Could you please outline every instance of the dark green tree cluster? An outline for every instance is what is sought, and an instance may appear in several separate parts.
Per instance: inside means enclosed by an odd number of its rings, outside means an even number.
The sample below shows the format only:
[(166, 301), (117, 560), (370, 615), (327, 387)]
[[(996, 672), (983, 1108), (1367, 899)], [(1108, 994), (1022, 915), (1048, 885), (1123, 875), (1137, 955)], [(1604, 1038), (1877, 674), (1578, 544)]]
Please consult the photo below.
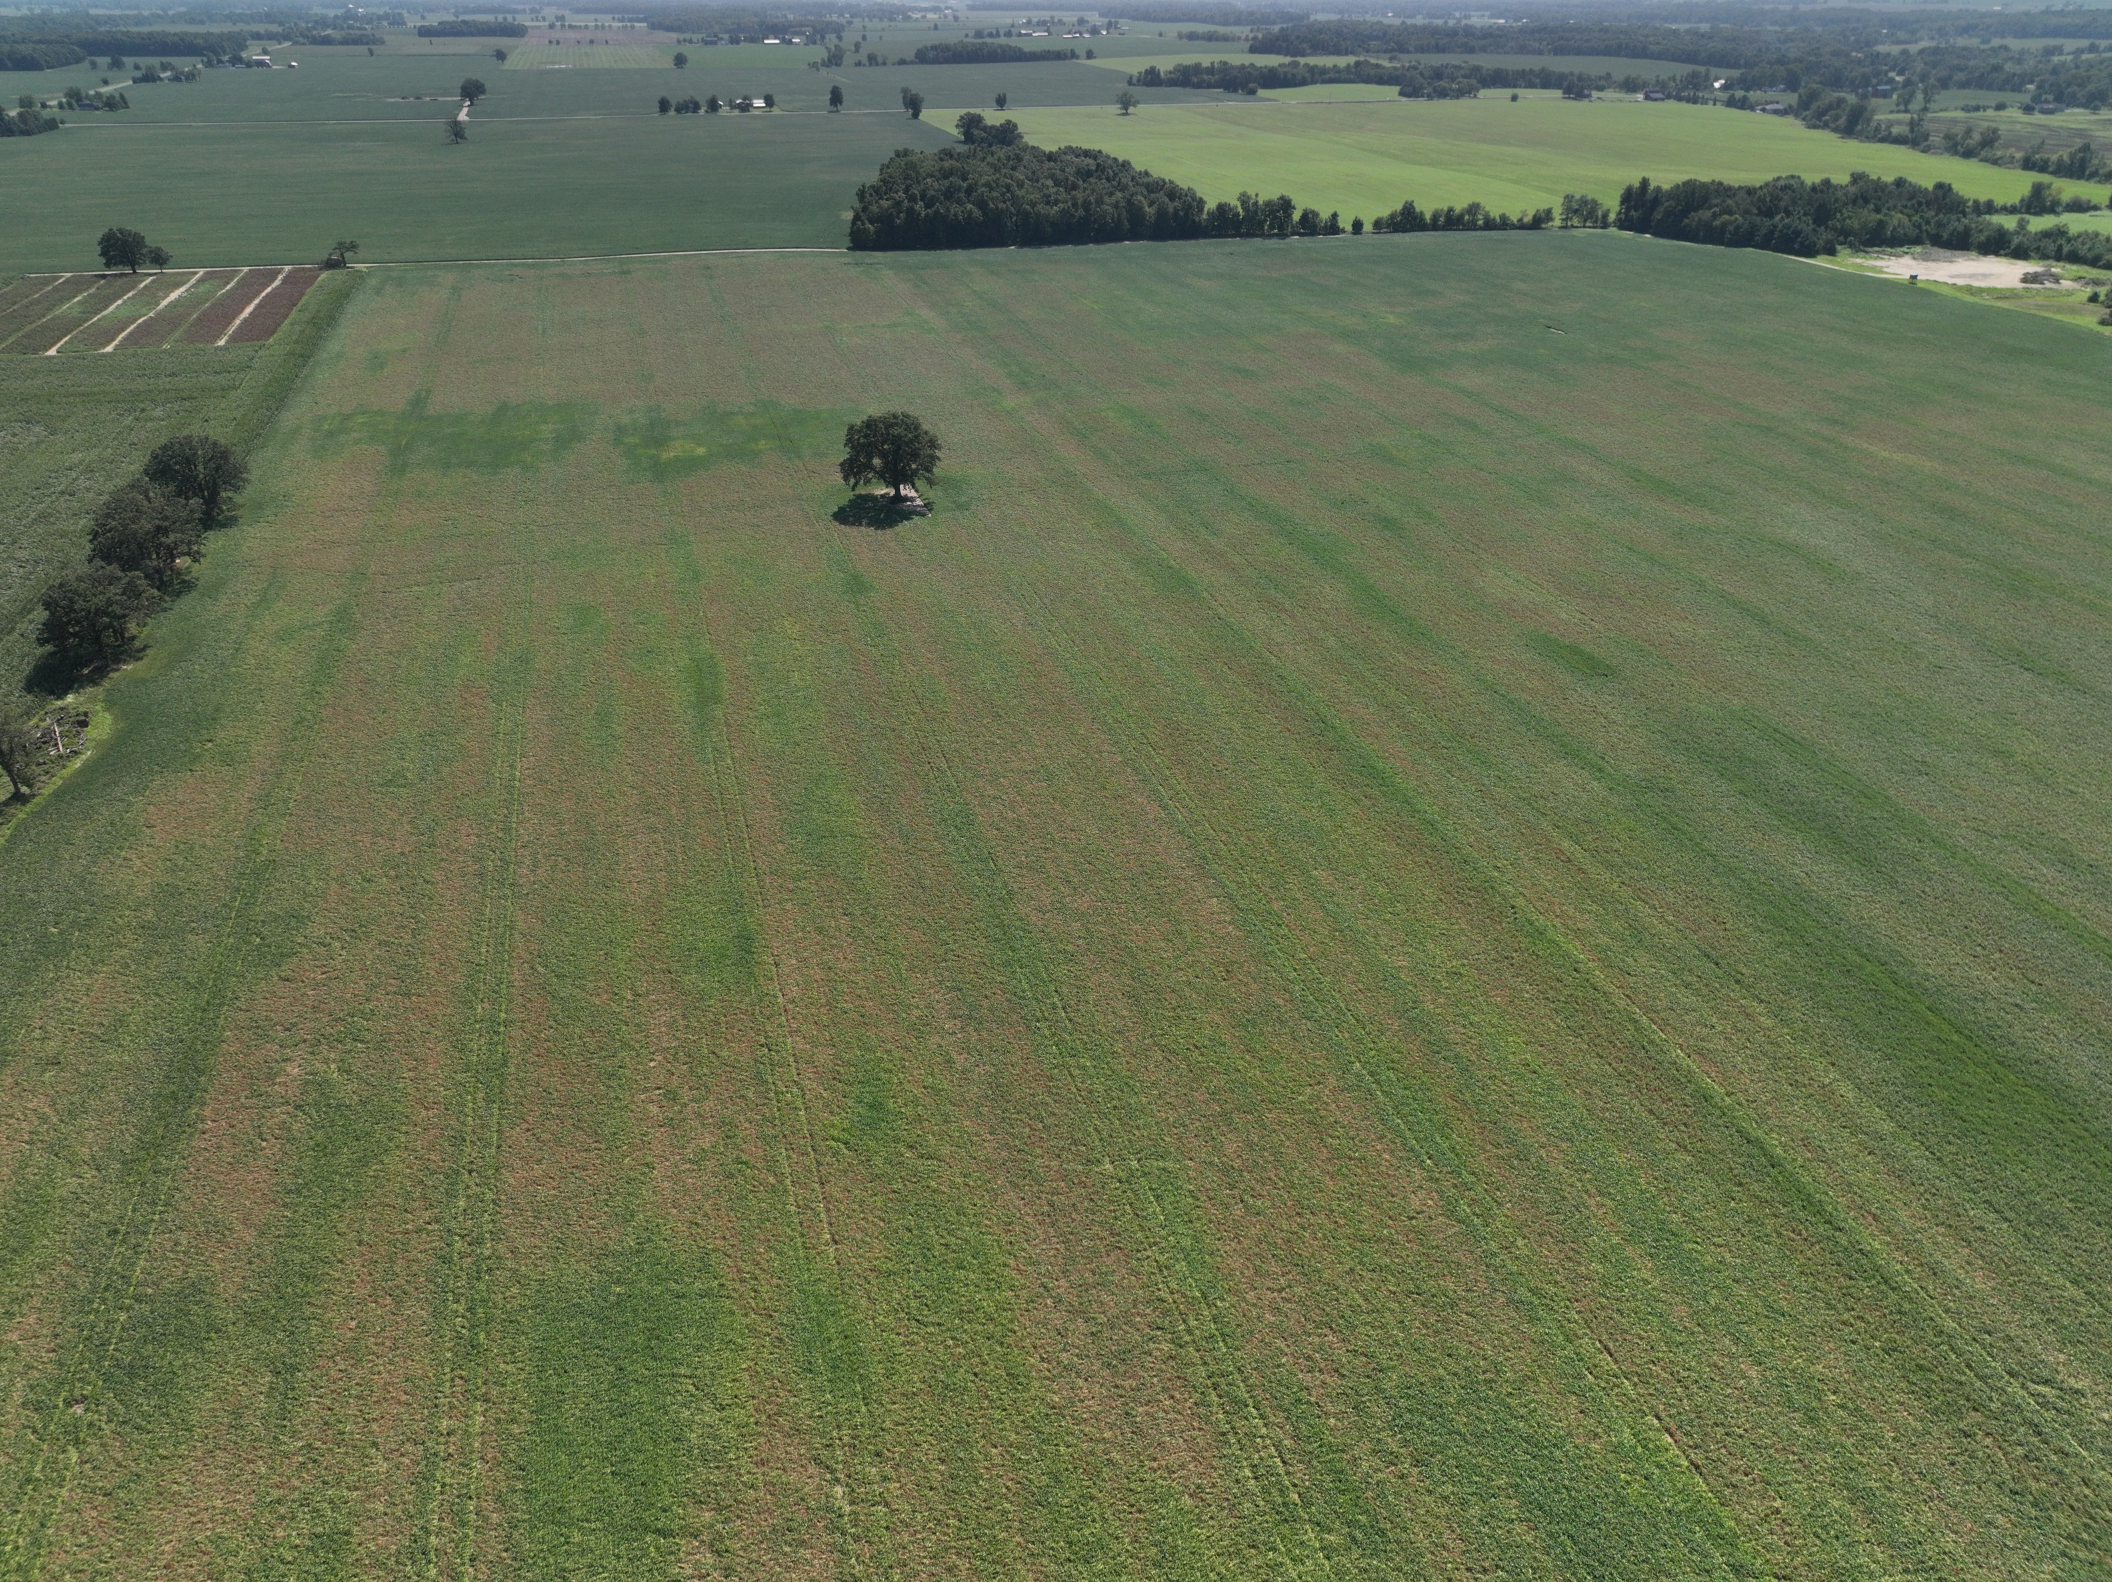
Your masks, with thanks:
[(121, 69), (126, 58), (180, 56), (215, 60), (242, 50), (246, 37), (240, 32), (141, 30), (85, 30), (79, 25), (87, 13), (78, 10), (69, 17), (64, 11), (7, 17), (6, 30), (0, 33), (0, 71), (42, 71), (82, 64), (104, 56), (111, 57), (110, 71)]
[(916, 416), (903, 410), (871, 415), (848, 426), (845, 435), (845, 456), (839, 464), (840, 477), (851, 487), (875, 480), (888, 486), (894, 499), (899, 500), (904, 489), (934, 476), (942, 448), (936, 435)]
[(1338, 212), (1323, 217), (1312, 207), (1299, 208), (1287, 194), (1268, 200), (1248, 192), (1241, 192), (1235, 202), (1222, 201), (1210, 207), (1205, 215), (1203, 235), (1214, 238), (1287, 238), (1293, 236), (1332, 236), (1344, 233)]
[(1433, 231), (1487, 231), (1542, 230), (1555, 222), (1555, 211), (1549, 207), (1516, 216), (1490, 210), (1477, 201), (1461, 206), (1449, 206), (1424, 213), (1411, 199), (1390, 213), (1382, 213), (1373, 220), (1371, 230), (1382, 233), (1407, 233)]
[(914, 52), (915, 63), (924, 65), (1036, 63), (1073, 60), (1078, 58), (1078, 51), (1068, 48), (1027, 49), (1017, 45), (990, 41), (960, 40), (921, 46)]
[[(671, 99), (666, 96), (661, 96), (658, 102), (659, 113), (663, 115), (671, 113), (685, 115), (705, 113), (705, 105), (694, 97)], [(712, 110), (716, 113), (717, 103), (714, 95)]]
[(1614, 84), (1610, 74), (1585, 75), (1547, 67), (1511, 68), (1456, 62), (1391, 62), (1360, 58), (1348, 63), (1318, 64), (1299, 60), (1271, 63), (1227, 61), (1182, 63), (1164, 67), (1150, 65), (1127, 78), (1131, 87), (1164, 87), (1250, 95), (1333, 82), (1395, 87), (1404, 98), (1436, 100), (1476, 97), (1484, 88), (1541, 90), (1609, 88)]
[(457, 18), (436, 23), (420, 24), (415, 31), (420, 38), (520, 38), (526, 36), (528, 29), (524, 24), (499, 20), (468, 20)]
[(963, 143), (972, 146), (1007, 147), (1018, 145), (1023, 141), (1023, 135), (1016, 121), (1009, 119), (994, 123), (979, 112), (967, 111), (957, 119), (956, 130)]
[(1047, 150), (1022, 143), (1010, 146), (971, 145), (928, 152), (901, 150), (857, 193), (848, 238), (855, 251), (1065, 245), (1193, 238), (1204, 235), (1204, 202), (1193, 190), (1153, 175), (1102, 151), (1071, 147)]
[(1684, 64), (1703, 59), (1728, 68), (1758, 65), (1786, 53), (1785, 35), (1773, 29), (1716, 25), (1699, 27), (1650, 22), (1595, 21), (1564, 17), (1492, 25), (1436, 22), (1393, 24), (1369, 17), (1301, 22), (1257, 34), (1250, 42), (1250, 53), (1296, 57), (1375, 55), (1434, 56), (1485, 54), (1616, 57)]
[(8, 137), (31, 136), (58, 130), (61, 123), (58, 118), (32, 106), (26, 106), (12, 112), (0, 111), (0, 138)]
[(194, 433), (166, 440), (153, 451), (141, 472), (107, 496), (92, 514), (88, 543), (90, 564), (51, 583), (42, 596), (43, 619), (38, 639), (75, 665), (107, 664), (128, 653), (160, 602), (180, 590), (189, 569), (202, 554), (204, 533), (222, 521), (228, 497), (248, 481), (245, 465), (226, 443)]
[(123, 269), (135, 274), (143, 267), (159, 270), (167, 268), (173, 259), (164, 247), (149, 243), (140, 231), (127, 227), (110, 227), (98, 239), (98, 253), (106, 269)]
[(2011, 206), (1965, 198), (1945, 182), (1925, 187), (1902, 178), (1884, 179), (1857, 171), (1845, 183), (1788, 176), (1749, 186), (1693, 179), (1662, 187), (1645, 178), (1623, 190), (1614, 221), (1619, 229), (1708, 245), (1757, 248), (1809, 257), (1855, 248), (1927, 246), (2104, 268), (2112, 267), (2112, 236), (2093, 231), (2074, 232), (2062, 224), (2031, 230), (2026, 205), (2058, 206), (2050, 183), (2034, 183), (2035, 194)]
[(1605, 203), (1595, 196), (1570, 193), (1563, 196), (1559, 211), (1559, 225), (1563, 228), (1608, 228), (1612, 216)]

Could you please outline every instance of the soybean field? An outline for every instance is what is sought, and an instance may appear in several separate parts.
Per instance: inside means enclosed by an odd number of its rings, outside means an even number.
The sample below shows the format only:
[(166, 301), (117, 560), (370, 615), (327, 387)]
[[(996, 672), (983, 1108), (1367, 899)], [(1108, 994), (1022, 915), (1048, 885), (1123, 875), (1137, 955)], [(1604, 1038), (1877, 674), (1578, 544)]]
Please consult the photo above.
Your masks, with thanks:
[[(254, 481), (140, 663), (108, 684), (108, 741), (11, 828), (0, 962), (0, 1567), (10, 1576), (2095, 1578), (2111, 1545), (2112, 839), (2102, 812), (2112, 573), (2100, 338), (1792, 259), (1577, 232), (378, 270), (320, 288), (268, 345), (137, 354), (269, 357), (306, 321), (328, 330), (252, 457)], [(893, 406), (923, 415), (946, 443), (931, 514), (882, 531), (832, 521), (844, 423)], [(100, 376), (121, 356), (20, 360)]]

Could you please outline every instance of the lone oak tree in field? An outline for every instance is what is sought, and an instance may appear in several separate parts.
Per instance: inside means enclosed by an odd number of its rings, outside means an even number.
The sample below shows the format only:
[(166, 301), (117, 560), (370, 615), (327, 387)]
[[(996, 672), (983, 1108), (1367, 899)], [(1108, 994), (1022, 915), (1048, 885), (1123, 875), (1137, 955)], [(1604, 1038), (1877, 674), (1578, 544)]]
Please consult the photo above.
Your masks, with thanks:
[(899, 500), (904, 487), (933, 477), (940, 458), (940, 443), (936, 435), (916, 416), (902, 410), (869, 416), (848, 426), (845, 437), (846, 454), (838, 468), (843, 481), (852, 487), (874, 480), (888, 485), (894, 499)]
[(464, 79), (460, 86), (460, 97), (472, 104), (488, 93), (486, 85), (479, 79), (472, 77)]
[(105, 267), (112, 270), (124, 268), (135, 274), (148, 260), (149, 245), (141, 232), (127, 227), (110, 227), (98, 239), (98, 251)]
[(209, 528), (217, 524), (225, 495), (239, 491), (247, 483), (247, 467), (226, 443), (202, 434), (176, 435), (155, 448), (142, 471), (148, 481), (178, 498), (197, 503), (202, 526)]

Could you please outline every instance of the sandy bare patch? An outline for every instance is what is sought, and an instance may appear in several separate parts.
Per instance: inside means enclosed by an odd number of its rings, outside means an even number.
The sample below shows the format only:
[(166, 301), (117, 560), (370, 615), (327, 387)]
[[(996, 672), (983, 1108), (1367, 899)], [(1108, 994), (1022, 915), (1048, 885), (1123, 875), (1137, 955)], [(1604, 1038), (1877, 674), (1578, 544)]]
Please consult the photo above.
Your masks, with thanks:
[(2073, 283), (2065, 278), (2025, 280), (2025, 274), (2041, 275), (2053, 267), (2039, 262), (1984, 255), (1956, 253), (1938, 249), (1924, 249), (1912, 254), (1864, 260), (1893, 275), (1964, 285), (2011, 288), (2056, 286)]

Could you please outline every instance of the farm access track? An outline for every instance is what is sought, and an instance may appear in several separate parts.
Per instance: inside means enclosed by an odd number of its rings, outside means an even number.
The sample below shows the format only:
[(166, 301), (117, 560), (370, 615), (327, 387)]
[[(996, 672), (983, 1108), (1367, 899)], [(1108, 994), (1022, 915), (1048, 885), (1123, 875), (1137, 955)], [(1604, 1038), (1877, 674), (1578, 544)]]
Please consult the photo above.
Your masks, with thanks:
[(21, 278), (0, 289), (0, 354), (104, 353), (182, 345), (227, 345), (267, 341), (321, 275), (316, 266), (257, 266), (131, 274), (86, 272)]

